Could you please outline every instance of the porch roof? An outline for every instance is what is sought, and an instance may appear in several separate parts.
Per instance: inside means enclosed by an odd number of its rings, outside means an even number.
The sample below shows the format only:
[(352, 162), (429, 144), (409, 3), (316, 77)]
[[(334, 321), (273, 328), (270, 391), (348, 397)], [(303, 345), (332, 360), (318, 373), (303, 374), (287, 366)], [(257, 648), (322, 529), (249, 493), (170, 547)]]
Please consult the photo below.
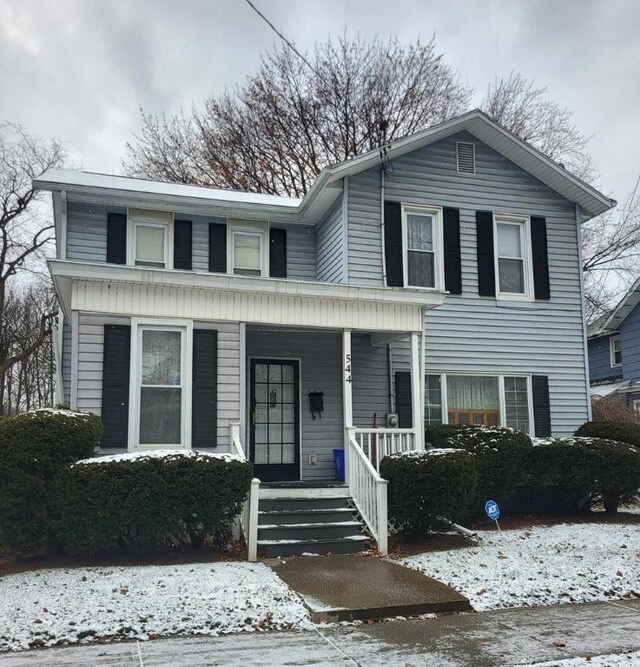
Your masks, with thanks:
[(446, 293), (418, 289), (373, 287), (220, 274), (199, 273), (49, 259), (48, 265), (58, 297), (67, 318), (73, 310), (133, 316), (243, 322), (283, 325), (337, 328), (372, 331), (409, 332), (422, 330), (423, 322), (422, 310), (436, 307), (443, 302)]

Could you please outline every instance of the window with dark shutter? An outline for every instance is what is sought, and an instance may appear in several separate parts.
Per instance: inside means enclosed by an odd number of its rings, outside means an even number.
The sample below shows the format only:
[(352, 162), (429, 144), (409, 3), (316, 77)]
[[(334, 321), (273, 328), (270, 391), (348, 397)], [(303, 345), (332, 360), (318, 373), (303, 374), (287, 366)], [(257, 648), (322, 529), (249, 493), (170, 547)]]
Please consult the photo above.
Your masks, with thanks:
[(174, 250), (173, 269), (192, 270), (192, 222), (188, 220), (174, 220)]
[(209, 223), (209, 272), (227, 273), (227, 228), (226, 224), (214, 223)]
[(269, 255), (269, 273), (270, 277), (287, 278), (287, 233), (286, 229), (270, 228)]
[(126, 214), (109, 212), (107, 215), (107, 262), (117, 264), (126, 264), (127, 238), (127, 218)]
[(192, 425), (192, 448), (198, 448), (217, 447), (217, 330), (194, 329), (193, 334)]
[(551, 437), (551, 423), (548, 376), (532, 375), (532, 396), (534, 423), (534, 432), (536, 437)]
[(478, 277), (478, 292), (480, 296), (496, 296), (494, 253), (493, 226), (493, 215), (491, 211), (476, 211), (477, 253)]
[(101, 417), (104, 429), (101, 446), (105, 448), (128, 448), (129, 393), (131, 327), (122, 325), (104, 325), (104, 334), (102, 382), (102, 400)]
[(444, 207), (443, 210), (443, 240), (444, 262), (445, 289), (452, 294), (461, 294), (462, 290), (461, 258), (460, 251), (460, 209)]
[(550, 287), (548, 257), (547, 240), (546, 219), (543, 217), (532, 216), (530, 220), (533, 272), (534, 291), (535, 299), (540, 300), (550, 300)]
[(402, 233), (402, 223), (401, 204), (398, 202), (384, 201), (384, 214), (385, 218), (384, 230), (386, 281), (387, 286), (400, 287), (404, 286), (403, 252)]
[(398, 415), (399, 428), (412, 428), (413, 424), (412, 415), (412, 403), (411, 376), (411, 372), (395, 372), (395, 379), (396, 403), (396, 411)]

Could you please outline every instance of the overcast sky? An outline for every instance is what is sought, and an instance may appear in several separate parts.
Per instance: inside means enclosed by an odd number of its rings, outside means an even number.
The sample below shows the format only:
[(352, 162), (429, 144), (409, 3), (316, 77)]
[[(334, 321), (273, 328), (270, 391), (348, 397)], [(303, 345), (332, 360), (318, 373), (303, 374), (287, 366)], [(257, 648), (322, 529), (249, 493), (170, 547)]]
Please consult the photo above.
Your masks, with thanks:
[[(197, 105), (207, 96), (235, 86), (257, 67), (260, 55), (278, 39), (243, 0), (0, 0), (0, 120), (13, 120), (40, 137), (54, 136), (68, 143), (75, 165), (89, 170), (119, 173), (126, 140), (139, 128), (139, 108), (156, 113)], [(477, 103), (495, 76), (507, 76), (513, 69), (545, 86), (555, 100), (575, 111), (576, 126), (593, 137), (591, 148), (604, 192), (622, 201), (640, 174), (640, 0), (447, 0), (254, 0), (255, 4), (303, 49), (345, 29), (365, 35), (397, 36), (404, 42), (436, 33), (437, 47), (475, 90)]]

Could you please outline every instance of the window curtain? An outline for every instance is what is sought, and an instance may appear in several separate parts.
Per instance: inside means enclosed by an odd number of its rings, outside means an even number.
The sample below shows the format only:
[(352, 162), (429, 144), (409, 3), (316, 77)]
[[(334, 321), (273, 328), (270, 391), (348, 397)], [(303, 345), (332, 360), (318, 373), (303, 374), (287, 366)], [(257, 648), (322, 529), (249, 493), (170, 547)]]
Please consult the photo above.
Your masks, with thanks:
[(499, 410), (499, 386), (497, 377), (462, 376), (448, 375), (447, 380), (448, 409)]

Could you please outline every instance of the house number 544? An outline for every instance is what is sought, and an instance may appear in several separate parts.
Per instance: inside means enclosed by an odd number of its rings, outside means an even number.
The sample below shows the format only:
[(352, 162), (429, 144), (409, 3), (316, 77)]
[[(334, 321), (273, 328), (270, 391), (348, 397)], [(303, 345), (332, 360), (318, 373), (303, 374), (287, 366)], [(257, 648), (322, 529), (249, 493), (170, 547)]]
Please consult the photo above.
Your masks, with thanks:
[(351, 383), (352, 381), (351, 370), (352, 372), (351, 361), (351, 355), (350, 353), (345, 355), (345, 381)]

